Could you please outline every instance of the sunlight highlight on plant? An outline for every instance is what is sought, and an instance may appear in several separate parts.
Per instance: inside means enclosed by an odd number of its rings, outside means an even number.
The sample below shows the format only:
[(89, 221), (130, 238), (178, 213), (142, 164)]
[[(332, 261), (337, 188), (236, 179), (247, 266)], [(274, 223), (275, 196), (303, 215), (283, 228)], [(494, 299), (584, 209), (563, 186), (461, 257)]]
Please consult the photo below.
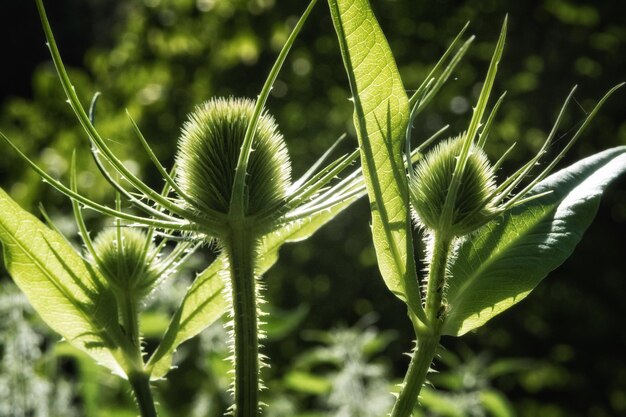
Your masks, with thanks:
[[(51, 187), (70, 199), (82, 247), (76, 249), (41, 208), (45, 223), (20, 207), (4, 190), (0, 190), (0, 234), (7, 271), (43, 321), (69, 344), (90, 356), (78, 359), (81, 373), (85, 364), (125, 379), (141, 417), (171, 414), (151, 384), (168, 376), (156, 386), (178, 385), (182, 376), (168, 372), (176, 366), (175, 353), (182, 343), (200, 335), (196, 344), (181, 355), (197, 373), (184, 383), (196, 385), (183, 414), (210, 415), (228, 412), (235, 417), (317, 415), (308, 408), (315, 401), (326, 414), (338, 417), (392, 416), (477, 413), (511, 416), (509, 404), (489, 383), (486, 373), (464, 369), (462, 363), (431, 382), (444, 385), (464, 372), (484, 380), (459, 396), (423, 388), (444, 336), (460, 336), (481, 326), (526, 297), (551, 272), (570, 256), (596, 214), (603, 191), (626, 170), (626, 146), (607, 149), (557, 171), (557, 166), (585, 132), (606, 101), (623, 83), (611, 88), (575, 127), (562, 134), (566, 111), (577, 88), (571, 90), (537, 153), (507, 177), (501, 172), (515, 144), (492, 163), (484, 147), (499, 140), (495, 126), (505, 94), (490, 102), (506, 39), (508, 16), (504, 22), (467, 126), (439, 140), (450, 126), (425, 122), (426, 131), (440, 129), (414, 147), (414, 126), (449, 80), (474, 41), (465, 24), (417, 88), (404, 85), (390, 47), (368, 0), (327, 0), (351, 94), (358, 150), (336, 157), (332, 156), (348, 134), (341, 135), (304, 174), (293, 179), (289, 127), (283, 133), (266, 105), (273, 89), (283, 98), (289, 88), (277, 77), (317, 1), (311, 0), (291, 30), (273, 28), (268, 44), (280, 50), (255, 98), (193, 96), (198, 103), (186, 117), (172, 110), (170, 125), (180, 118), (181, 131), (170, 167), (163, 164), (140, 128), (142, 110), (127, 110), (124, 120), (144, 158), (158, 174), (157, 183), (143, 179), (112, 143), (126, 140), (119, 122), (112, 134), (96, 122), (97, 92), (88, 107), (82, 103), (62, 59), (41, 0), (36, 2), (44, 33), (65, 98), (89, 146), (94, 165), (116, 196), (114, 202), (102, 203), (80, 190), (76, 155), (61, 161), (63, 170), (45, 170), (28, 156), (34, 151), (0, 133), (0, 138)], [(377, 362), (392, 337), (364, 325), (317, 332), (307, 341), (320, 343), (302, 353), (293, 345), (277, 352), (297, 357), (289, 368), (268, 369), (263, 343), (302, 327), (317, 311), (302, 300), (290, 312), (265, 304), (263, 274), (277, 262), (282, 245), (308, 238), (366, 193), (369, 197), (370, 229), (379, 272), (389, 291), (404, 303), (416, 338), (404, 380), (394, 389), (385, 369), (389, 361)], [(212, 262), (190, 281), (167, 281), (177, 294), (168, 294), (175, 307), (149, 307), (155, 290), (201, 249)], [(144, 77), (134, 100), (146, 106), (166, 96), (164, 83)], [(179, 58), (198, 46), (192, 35), (172, 44), (152, 34), (158, 47)], [(247, 66), (262, 56), (255, 36), (244, 35), (239, 57)], [(316, 68), (306, 56), (295, 56), (292, 71), (301, 78)], [(110, 222), (96, 234), (88, 226), (83, 211), (90, 210)], [(75, 400), (93, 413), (114, 413), (118, 410), (99, 410), (93, 392)], [(221, 3), (195, 4), (194, 13), (233, 12)], [(4, 354), (0, 369), (8, 369), (3, 358), (15, 358), (16, 345), (0, 336)], [(22, 394), (24, 412), (45, 412)], [(364, 300), (355, 313), (384, 307)], [(33, 345), (42, 343), (26, 332), (15, 337)], [(24, 381), (37, 389), (30, 367)], [(303, 257), (321, 259), (321, 254), (307, 249)], [(30, 349), (24, 358), (36, 360), (40, 352)], [(59, 405), (72, 412), (65, 398), (59, 397)], [(480, 356), (470, 366), (488, 366)], [(19, 326), (25, 325), (19, 316), (10, 317)], [(340, 292), (331, 301), (345, 302)], [(58, 177), (69, 171), (68, 183)], [(370, 257), (365, 250), (359, 260)], [(203, 79), (203, 89), (212, 83)]]

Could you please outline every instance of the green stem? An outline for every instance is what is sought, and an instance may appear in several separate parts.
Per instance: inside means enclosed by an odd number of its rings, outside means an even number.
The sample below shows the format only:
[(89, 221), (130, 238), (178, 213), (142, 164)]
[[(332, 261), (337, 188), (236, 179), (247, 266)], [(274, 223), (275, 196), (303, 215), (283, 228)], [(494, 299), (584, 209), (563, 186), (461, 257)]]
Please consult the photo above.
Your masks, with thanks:
[(127, 290), (126, 292), (117, 295), (122, 324), (124, 328), (126, 338), (130, 343), (131, 347), (131, 351), (125, 353), (126, 359), (130, 368), (127, 372), (130, 385), (135, 396), (141, 417), (157, 417), (155, 405), (150, 386), (150, 376), (144, 372), (144, 365), (141, 350), (139, 327), (139, 321), (138, 302), (137, 297)]
[(143, 372), (144, 366), (141, 350), (139, 330), (138, 304), (133, 295), (126, 291), (119, 289), (114, 291), (119, 313), (120, 327), (118, 340), (122, 352), (123, 366), (127, 374), (134, 372)]
[(445, 283), (447, 262), (451, 250), (452, 238), (435, 233), (433, 237), (433, 247), (428, 279), (426, 298), (426, 307), (425, 311), (428, 319), (428, 329), (415, 332), (418, 340), (416, 349), (413, 353), (403, 384), (401, 391), (389, 417), (410, 417), (412, 413), (432, 362), (440, 339), (444, 312), (442, 301)]
[(253, 417), (258, 415), (259, 371), (259, 356), (257, 306), (254, 267), (254, 248), (255, 242), (250, 231), (243, 228), (238, 229), (234, 226), (226, 245), (230, 263), (231, 283), (234, 330), (234, 358), (235, 372), (234, 391), (235, 399), (234, 417)]
[(148, 375), (142, 372), (133, 372), (128, 375), (129, 381), (135, 396), (141, 417), (157, 417), (157, 414), (150, 386), (150, 379)]
[(139, 363), (143, 364), (141, 358), (139, 334), (139, 322), (137, 303), (136, 297), (128, 292), (118, 295), (118, 305), (120, 309), (121, 320), (128, 340), (130, 340), (132, 344), (136, 349), (137, 354), (139, 358)]
[(391, 412), (390, 417), (411, 417), (416, 402), (435, 354), (439, 341), (439, 335), (424, 335), (419, 338), (417, 347), (412, 356), (410, 364), (404, 379), (402, 389)]
[(437, 323), (441, 320), (442, 310), (442, 300), (445, 283), (447, 262), (451, 247), (452, 239), (439, 233), (435, 232), (433, 236), (433, 247), (430, 262), (427, 291), (426, 296), (426, 314), (431, 327), (438, 327)]

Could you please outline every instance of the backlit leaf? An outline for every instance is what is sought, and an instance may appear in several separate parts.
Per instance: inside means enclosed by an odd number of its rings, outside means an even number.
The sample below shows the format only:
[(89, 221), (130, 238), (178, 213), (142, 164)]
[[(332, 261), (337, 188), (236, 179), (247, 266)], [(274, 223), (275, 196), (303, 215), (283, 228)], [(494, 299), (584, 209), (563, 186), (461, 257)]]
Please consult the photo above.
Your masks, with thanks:
[(116, 358), (116, 349), (108, 331), (116, 331), (117, 321), (117, 312), (112, 295), (102, 287), (94, 273), (65, 239), (22, 208), (0, 188), (0, 239), (3, 245), (5, 265), (16, 284), (24, 292), (30, 303), (46, 324), (76, 347), (86, 352), (98, 362), (120, 375), (124, 373)]
[(387, 286), (396, 296), (408, 303), (412, 311), (423, 318), (420, 293), (414, 262), (406, 176), (402, 158), (402, 151), (409, 114), (408, 100), (391, 51), (367, 0), (329, 0), (330, 9), (349, 80), (355, 108), (354, 119), (360, 146), (363, 170), (369, 197), (372, 216), (372, 232), (380, 271)]
[(550, 176), (536, 185), (531, 193), (538, 194), (548, 191), (553, 192), (512, 209), (500, 219), (491, 222), (461, 243), (455, 261), (450, 267), (450, 278), (446, 295), (448, 313), (443, 329), (443, 334), (459, 336), (482, 325), (490, 319), (525, 298), (549, 272), (555, 269), (570, 256), (596, 214), (602, 193), (611, 182), (626, 170), (626, 147), (617, 147), (584, 159)]

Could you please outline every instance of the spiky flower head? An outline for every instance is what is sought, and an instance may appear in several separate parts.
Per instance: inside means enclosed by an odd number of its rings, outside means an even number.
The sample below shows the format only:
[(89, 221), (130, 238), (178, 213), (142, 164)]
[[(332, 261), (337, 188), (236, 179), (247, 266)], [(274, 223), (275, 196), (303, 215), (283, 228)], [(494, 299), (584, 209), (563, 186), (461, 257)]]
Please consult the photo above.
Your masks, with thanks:
[[(209, 209), (225, 214), (229, 212), (232, 191), (237, 163), (248, 125), (252, 119), (255, 105), (253, 100), (229, 97), (212, 99), (195, 108), (184, 125), (182, 130), (177, 157), (178, 171), (177, 180), (182, 190), (191, 198), (190, 207), (200, 213)], [(285, 198), (290, 182), (291, 169), (289, 157), (283, 137), (279, 132), (274, 118), (264, 112), (259, 119), (253, 143), (253, 151), (250, 155), (249, 168), (247, 174), (246, 196), (247, 200), (246, 215), (254, 214)]]
[(495, 188), (494, 173), (487, 157), (482, 149), (472, 143), (465, 167), (461, 174), (458, 191), (453, 202), (452, 215), (449, 219), (444, 217), (444, 208), (453, 177), (465, 139), (465, 134), (438, 143), (420, 162), (416, 167), (410, 182), (410, 191), (411, 201), (420, 223), (429, 230), (441, 230), (453, 236), (462, 236), (476, 229), (486, 223), (492, 217), (495, 210), (490, 201)]
[(157, 283), (160, 275), (160, 263), (156, 254), (156, 248), (149, 237), (143, 232), (134, 228), (122, 227), (106, 228), (97, 235), (93, 242), (94, 256), (97, 257), (96, 262), (101, 272), (114, 291), (120, 291), (130, 295), (134, 295), (140, 298), (151, 292)]

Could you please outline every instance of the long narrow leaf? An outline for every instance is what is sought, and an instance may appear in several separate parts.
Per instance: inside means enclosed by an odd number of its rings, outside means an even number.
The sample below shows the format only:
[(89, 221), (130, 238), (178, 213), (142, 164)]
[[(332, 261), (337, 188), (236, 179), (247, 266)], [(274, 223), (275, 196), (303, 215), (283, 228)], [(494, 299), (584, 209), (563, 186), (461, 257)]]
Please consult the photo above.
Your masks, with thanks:
[(329, 0), (330, 9), (337, 34), (353, 97), (355, 110), (354, 119), (360, 146), (363, 171), (371, 205), (373, 238), (380, 270), (386, 284), (393, 293), (408, 304), (411, 311), (424, 321), (421, 297), (414, 261), (406, 175), (402, 159), (402, 149), (409, 116), (408, 100), (391, 51), (367, 0)]
[(317, 0), (311, 0), (308, 6), (292, 31), (273, 66), (265, 82), (256, 102), (252, 117), (247, 127), (244, 139), (239, 156), (236, 168), (232, 191), (230, 212), (243, 216), (244, 208), (244, 197), (245, 179), (248, 172), (248, 164), (258, 121), (260, 118), (271, 89), (286, 58), (296, 38), (316, 3)]

